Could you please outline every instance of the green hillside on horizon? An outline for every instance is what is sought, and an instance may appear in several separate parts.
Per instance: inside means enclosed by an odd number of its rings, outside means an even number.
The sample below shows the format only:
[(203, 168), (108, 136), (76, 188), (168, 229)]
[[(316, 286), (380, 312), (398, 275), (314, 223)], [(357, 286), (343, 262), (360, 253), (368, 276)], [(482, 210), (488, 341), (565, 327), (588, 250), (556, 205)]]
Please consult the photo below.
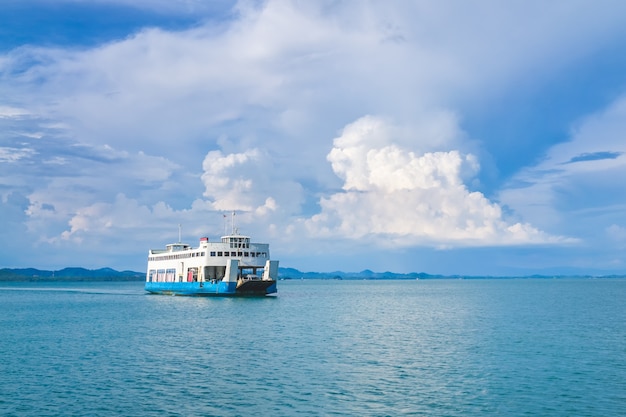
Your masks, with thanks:
[[(539, 274), (524, 276), (486, 276), (442, 275), (428, 274), (423, 272), (415, 273), (374, 272), (368, 269), (358, 272), (345, 272), (341, 271), (323, 272), (303, 272), (294, 268), (284, 268), (280, 267), (278, 273), (278, 280), (318, 279), (325, 280), (417, 280), (440, 279), (494, 279), (531, 278), (544, 279), (567, 278), (624, 278), (624, 275), (563, 275)], [(54, 271), (31, 268), (0, 268), (0, 282), (52, 282), (75, 281), (145, 281), (145, 273), (134, 271), (118, 271), (111, 268), (89, 269), (78, 267), (70, 267)]]
[(63, 281), (143, 281), (145, 278), (145, 273), (133, 271), (118, 271), (111, 268), (102, 268), (93, 270), (77, 267), (69, 267), (57, 271), (41, 270), (33, 268), (6, 268), (0, 269), (0, 281), (46, 282)]

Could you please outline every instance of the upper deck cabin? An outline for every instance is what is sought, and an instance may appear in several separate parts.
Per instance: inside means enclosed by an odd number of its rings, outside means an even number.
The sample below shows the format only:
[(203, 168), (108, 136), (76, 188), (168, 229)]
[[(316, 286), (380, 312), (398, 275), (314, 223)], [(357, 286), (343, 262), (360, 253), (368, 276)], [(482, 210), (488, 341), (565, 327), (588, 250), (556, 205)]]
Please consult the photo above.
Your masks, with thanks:
[(192, 247), (188, 244), (180, 243), (175, 243), (171, 244), (167, 244), (165, 249), (150, 249), (150, 254), (158, 254), (176, 252), (188, 250), (192, 249), (190, 248)]
[(221, 237), (221, 243), (229, 244), (229, 248), (237, 249), (241, 248), (245, 249), (246, 248), (250, 248), (250, 237), (246, 236), (238, 235), (229, 235)]
[(175, 252), (180, 251), (187, 250), (191, 248), (191, 246), (187, 244), (177, 243), (173, 244), (170, 244), (166, 245), (166, 251), (169, 252)]
[[(209, 242), (209, 237), (202, 237), (197, 248), (185, 243), (175, 243), (167, 244), (165, 249), (150, 249), (149, 255), (173, 255), (183, 252), (191, 252), (200, 250), (219, 251), (227, 251), (217, 255), (220, 256), (268, 257), (269, 253), (269, 245), (265, 243), (252, 243), (249, 236), (234, 234), (221, 236), (220, 241)], [(201, 252), (196, 256), (204, 256), (205, 252)], [(152, 260), (163, 259), (169, 259), (162, 257), (152, 259)], [(207, 252), (212, 256), (216, 256), (214, 252)], [(180, 257), (177, 254), (176, 258)]]

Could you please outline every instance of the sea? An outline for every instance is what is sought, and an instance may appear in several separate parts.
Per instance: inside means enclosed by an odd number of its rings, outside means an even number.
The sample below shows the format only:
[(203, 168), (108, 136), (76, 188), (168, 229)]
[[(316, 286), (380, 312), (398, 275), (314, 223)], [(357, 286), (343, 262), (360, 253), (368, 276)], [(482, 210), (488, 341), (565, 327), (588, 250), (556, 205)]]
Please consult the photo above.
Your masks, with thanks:
[(558, 279), (455, 279), (379, 281), (321, 280), (280, 280), (277, 296), (258, 298), (204, 298), (145, 294), (142, 282), (0, 283), (0, 416), (510, 416), (626, 416), (626, 279)]

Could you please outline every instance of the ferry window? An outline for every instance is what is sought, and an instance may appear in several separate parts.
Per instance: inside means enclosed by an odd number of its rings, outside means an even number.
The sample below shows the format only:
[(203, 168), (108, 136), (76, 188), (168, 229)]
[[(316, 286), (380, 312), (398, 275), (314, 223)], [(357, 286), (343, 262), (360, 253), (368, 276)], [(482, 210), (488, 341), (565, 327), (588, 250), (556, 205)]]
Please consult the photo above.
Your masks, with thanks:
[(244, 252), (244, 257), (249, 257), (249, 252)]
[(252, 252), (250, 253), (251, 257), (255, 257), (255, 252)]
[(210, 256), (214, 257), (215, 255), (216, 257), (216, 252), (215, 251), (211, 251), (210, 254)]
[(200, 255), (200, 256), (204, 256), (205, 254), (205, 252), (201, 252)]
[(223, 253), (220, 251), (218, 251), (217, 254), (217, 256), (221, 257), (222, 255), (223, 257)]
[(234, 256), (232, 257), (237, 256), (236, 253), (237, 252), (231, 252), (231, 256)]
[(237, 255), (237, 256), (241, 257), (242, 256), (242, 252), (238, 252)]

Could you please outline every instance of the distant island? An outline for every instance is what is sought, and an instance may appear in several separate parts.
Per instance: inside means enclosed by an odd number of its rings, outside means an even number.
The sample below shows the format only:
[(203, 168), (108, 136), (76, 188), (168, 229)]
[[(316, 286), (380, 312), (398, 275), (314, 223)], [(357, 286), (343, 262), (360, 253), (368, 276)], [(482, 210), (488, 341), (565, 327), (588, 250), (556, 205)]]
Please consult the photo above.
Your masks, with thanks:
[[(517, 276), (473, 276), (451, 275), (434, 275), (421, 272), (417, 273), (374, 272), (370, 270), (366, 270), (359, 272), (344, 272), (340, 271), (328, 272), (303, 272), (293, 268), (279, 268), (278, 276), (280, 280), (303, 279), (344, 280), (405, 280), (450, 279), (480, 279), (497, 278), (501, 279), (522, 278), (541, 278), (545, 279), (564, 278), (626, 278), (626, 275), (605, 275), (601, 276), (587, 275), (539, 275)], [(14, 269), (6, 268), (0, 269), (0, 282), (7, 282), (11, 281), (24, 282), (102, 281), (144, 281), (146, 276), (145, 272), (127, 271), (118, 271), (111, 268), (102, 268), (94, 270), (76, 267), (62, 269), (57, 271), (41, 270), (33, 268), (18, 268)]]
[(364, 270), (360, 272), (344, 272), (340, 271), (330, 272), (302, 272), (296, 269), (290, 268), (279, 268), (279, 279), (325, 279), (348, 280), (400, 280), (455, 279), (494, 279), (537, 278), (549, 279), (560, 278), (626, 278), (626, 275), (604, 275), (600, 276), (592, 275), (540, 275), (540, 274), (520, 276), (492, 276), (448, 275), (430, 274), (422, 272), (403, 273), (385, 272), (374, 272), (370, 270)]
[(12, 269), (6, 268), (0, 269), (0, 282), (14, 281), (31, 282), (94, 281), (140, 281), (145, 280), (145, 273), (130, 271), (119, 271), (109, 268), (104, 268), (93, 270), (83, 268), (74, 267), (70, 268), (66, 268), (56, 271), (41, 270), (32, 268), (22, 268)]

